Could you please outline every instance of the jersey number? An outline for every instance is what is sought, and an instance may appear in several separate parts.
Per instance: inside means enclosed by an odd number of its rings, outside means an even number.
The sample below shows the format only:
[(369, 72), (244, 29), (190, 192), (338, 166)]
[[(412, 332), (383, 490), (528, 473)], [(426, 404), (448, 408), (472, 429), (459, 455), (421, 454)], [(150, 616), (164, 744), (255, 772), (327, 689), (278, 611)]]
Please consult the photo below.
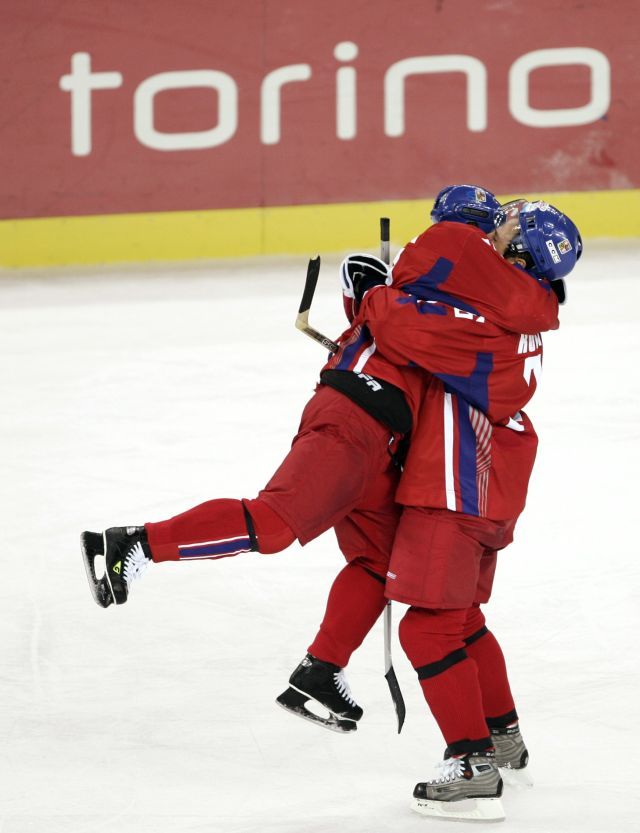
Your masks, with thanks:
[(524, 362), (524, 378), (527, 385), (531, 385), (531, 379), (532, 373), (535, 378), (537, 384), (540, 382), (542, 373), (542, 356), (539, 354), (537, 355), (527, 357)]

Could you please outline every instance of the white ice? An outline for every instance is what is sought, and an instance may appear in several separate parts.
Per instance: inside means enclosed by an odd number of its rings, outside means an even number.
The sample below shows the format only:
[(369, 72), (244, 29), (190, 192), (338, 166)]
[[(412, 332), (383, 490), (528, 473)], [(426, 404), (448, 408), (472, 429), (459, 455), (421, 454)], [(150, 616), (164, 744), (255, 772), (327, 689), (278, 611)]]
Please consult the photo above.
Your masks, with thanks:
[[(331, 531), (303, 549), (296, 545), (283, 554), (150, 567), (125, 607), (100, 610), (90, 596), (79, 554), (80, 531), (162, 519), (212, 497), (254, 496), (284, 457), (323, 360), (323, 350), (293, 328), (306, 266), (302, 258), (142, 268), (6, 273), (0, 276), (1, 495), (0, 832), (7, 833), (383, 833), (460, 830), (460, 826), (421, 818), (407, 810), (415, 782), (430, 777), (444, 746), (397, 640), (393, 660), (409, 707), (405, 728), (399, 737), (383, 672), (381, 622), (349, 664), (348, 679), (366, 714), (354, 736), (338, 736), (290, 716), (273, 704), (318, 628), (329, 583), (343, 564)], [(545, 378), (529, 411), (540, 433), (540, 453), (516, 542), (502, 556), (487, 619), (505, 648), (536, 784), (532, 791), (505, 793), (506, 829), (520, 833), (634, 831), (640, 829), (638, 755), (640, 515), (640, 306), (639, 243), (587, 243), (584, 259), (570, 279), (562, 329), (546, 338)], [(335, 273), (336, 257), (324, 264), (310, 321), (331, 336), (344, 329)]]

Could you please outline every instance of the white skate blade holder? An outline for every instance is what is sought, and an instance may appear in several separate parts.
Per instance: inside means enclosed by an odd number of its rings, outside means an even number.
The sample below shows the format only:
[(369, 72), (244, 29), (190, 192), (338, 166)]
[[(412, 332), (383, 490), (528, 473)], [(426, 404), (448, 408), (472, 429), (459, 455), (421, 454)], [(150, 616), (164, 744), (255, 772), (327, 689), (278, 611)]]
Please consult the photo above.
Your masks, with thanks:
[(471, 798), (458, 801), (442, 801), (426, 799), (414, 798), (411, 805), (412, 810), (424, 816), (447, 819), (451, 821), (464, 821), (497, 822), (506, 820), (501, 798)]
[(101, 607), (106, 608), (115, 600), (107, 582), (106, 572), (101, 577), (96, 576), (95, 563), (97, 558), (103, 558), (105, 550), (104, 537), (102, 533), (84, 531), (81, 537), (81, 550), (86, 573), (91, 593), (97, 604)]
[(504, 783), (510, 787), (518, 789), (528, 789), (534, 787), (534, 782), (528, 767), (520, 769), (514, 769), (510, 767), (500, 767), (499, 770)]
[(300, 717), (326, 729), (343, 734), (350, 733), (357, 730), (357, 723), (352, 720), (338, 717), (308, 695), (294, 687), (290, 686), (287, 690), (276, 698), (276, 703), (291, 714)]

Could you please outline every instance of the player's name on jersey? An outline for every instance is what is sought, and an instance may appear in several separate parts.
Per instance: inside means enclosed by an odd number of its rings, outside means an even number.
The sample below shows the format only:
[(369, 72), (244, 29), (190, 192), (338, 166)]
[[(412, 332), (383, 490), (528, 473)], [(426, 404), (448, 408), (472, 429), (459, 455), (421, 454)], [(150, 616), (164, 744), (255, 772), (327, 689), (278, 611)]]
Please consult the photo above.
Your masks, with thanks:
[(532, 353), (538, 351), (542, 346), (542, 339), (540, 334), (521, 334), (517, 352), (519, 354)]

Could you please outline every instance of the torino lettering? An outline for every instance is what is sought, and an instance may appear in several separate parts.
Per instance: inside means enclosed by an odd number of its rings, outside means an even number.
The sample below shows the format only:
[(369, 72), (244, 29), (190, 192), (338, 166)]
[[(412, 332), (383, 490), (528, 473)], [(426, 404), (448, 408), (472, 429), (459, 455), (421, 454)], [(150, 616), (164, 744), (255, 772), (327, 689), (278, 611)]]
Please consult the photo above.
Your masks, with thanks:
[[(239, 108), (238, 85), (232, 76), (220, 70), (207, 69), (166, 72), (150, 76), (136, 88), (133, 99), (133, 132), (140, 144), (158, 151), (195, 150), (215, 147), (230, 141), (237, 131)], [(568, 47), (532, 51), (518, 58), (510, 68), (508, 76), (508, 108), (513, 120), (530, 127), (545, 128), (583, 125), (597, 121), (608, 112), (611, 94), (611, 73), (607, 56), (594, 48)], [(406, 87), (408, 79), (417, 76), (460, 72), (465, 79), (466, 99), (466, 127), (471, 133), (487, 130), (488, 114), (487, 99), (488, 75), (485, 63), (470, 55), (452, 54), (410, 57), (394, 63), (385, 71), (383, 93), (384, 135), (393, 138), (404, 136), (406, 127)], [(116, 71), (92, 72), (90, 54), (82, 52), (72, 55), (70, 73), (60, 77), (60, 89), (71, 94), (71, 153), (76, 156), (88, 156), (92, 148), (92, 94), (96, 91), (118, 89), (123, 83), (123, 75)], [(155, 96), (161, 92), (189, 88), (211, 89), (216, 95), (217, 123), (211, 129), (186, 132), (164, 132), (155, 128), (154, 111)], [(562, 109), (541, 109), (530, 106), (530, 75), (534, 70), (568, 65), (587, 66), (590, 77), (589, 101), (582, 106)], [(265, 145), (279, 144), (282, 133), (282, 101), (288, 85), (308, 82), (314, 72), (308, 63), (284, 65), (271, 71), (262, 80), (260, 87), (260, 142)], [(347, 141), (357, 138), (357, 70), (353, 64), (360, 50), (354, 42), (345, 41), (337, 44), (333, 53), (338, 65), (335, 81), (335, 129), (338, 140)]]

